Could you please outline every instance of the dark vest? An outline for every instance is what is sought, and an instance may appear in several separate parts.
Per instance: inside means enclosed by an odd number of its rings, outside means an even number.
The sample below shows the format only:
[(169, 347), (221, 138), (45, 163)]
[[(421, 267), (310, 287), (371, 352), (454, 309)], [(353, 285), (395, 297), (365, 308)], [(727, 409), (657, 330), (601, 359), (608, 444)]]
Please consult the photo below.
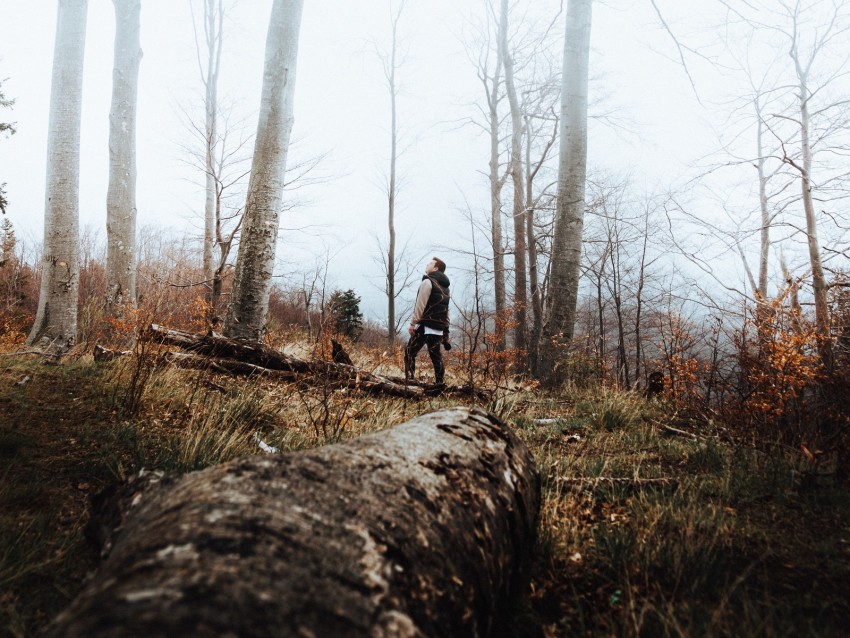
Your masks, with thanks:
[(444, 273), (438, 271), (422, 277), (424, 279), (430, 279), (432, 284), (432, 289), (421, 319), (421, 324), (430, 328), (441, 330), (447, 330), (449, 326), (448, 312), (449, 308), (450, 296), (449, 290), (450, 282)]

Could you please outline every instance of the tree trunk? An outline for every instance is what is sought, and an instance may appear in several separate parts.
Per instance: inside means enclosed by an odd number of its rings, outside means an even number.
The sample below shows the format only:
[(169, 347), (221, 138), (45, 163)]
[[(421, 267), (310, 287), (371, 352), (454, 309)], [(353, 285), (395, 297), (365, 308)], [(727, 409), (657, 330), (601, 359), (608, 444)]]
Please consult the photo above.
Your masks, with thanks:
[(638, 275), (638, 283), (635, 295), (634, 331), (635, 337), (635, 362), (634, 366), (635, 372), (635, 386), (639, 383), (641, 375), (642, 353), (642, 322), (643, 300), (643, 292), (646, 281), (646, 268), (647, 250), (649, 234), (649, 220), (650, 210), (648, 204), (645, 210), (644, 225), (641, 254)]
[[(501, 201), (501, 191), (505, 181), (500, 174), (499, 151), (499, 115), (498, 111), (501, 64), (497, 64), (492, 79), (492, 85), (487, 93), (489, 121), (490, 148), (489, 174), (491, 209), (491, 240), (493, 255), (494, 296), (496, 318), (505, 319), (506, 305), (504, 255), (502, 242)], [(506, 347), (504, 331), (497, 328), (496, 336), (498, 340), (495, 345), (496, 351), (503, 351)]]
[(396, 233), (394, 220), (395, 214), (397, 177), (396, 173), (398, 133), (397, 118), (397, 100), (396, 69), (398, 24), (405, 4), (402, 0), (396, 13), (392, 19), (392, 39), (390, 57), (386, 70), (386, 77), (390, 94), (391, 110), (391, 140), (390, 171), (388, 189), (388, 226), (389, 240), (386, 265), (388, 316), (388, 347), (390, 352), (394, 352), (396, 345), (396, 310), (395, 306), (396, 296)]
[(812, 151), (810, 139), (810, 127), (808, 77), (808, 70), (802, 67), (795, 43), (791, 55), (794, 62), (798, 80), (799, 92), (801, 148), (803, 164), (800, 168), (802, 198), (806, 222), (807, 240), (812, 278), (819, 357), (828, 371), (832, 369), (833, 359), (830, 314), (828, 303), (828, 288), (822, 264), (812, 192), (811, 174), (812, 164)]
[(544, 380), (550, 386), (559, 380), (555, 366), (573, 336), (578, 296), (586, 181), (588, 77), (591, 24), (592, 0), (569, 0), (567, 14), (562, 76), (561, 124), (557, 205), (551, 260), (550, 297), (547, 307), (547, 320), (544, 332), (546, 341), (541, 348)]
[(534, 181), (557, 138), (558, 128), (557, 117), (555, 120), (551, 136), (534, 164), (531, 159), (531, 152), (533, 135), (532, 120), (535, 116), (530, 114), (525, 116), (526, 143), (525, 148), (525, 182), (526, 204), (525, 208), (526, 226), (526, 237), (528, 253), (528, 270), (532, 312), (532, 328), (528, 345), (530, 370), (533, 376), (539, 376), (540, 372), (539, 350), (544, 318), (543, 299), (544, 286), (541, 285), (538, 268), (537, 239), (535, 229), (535, 211), (540, 198), (544, 196), (545, 190), (536, 198), (534, 194)]
[[(537, 239), (534, 226), (535, 212), (535, 204), (533, 192), (533, 182), (536, 169), (532, 168), (530, 152), (531, 152), (531, 125), (530, 118), (526, 118), (525, 179), (525, 194), (526, 198), (525, 211), (526, 236), (528, 255), (528, 265), (529, 287), (531, 293), (532, 325), (528, 346), (528, 359), (531, 372), (535, 376), (539, 371), (539, 349), (543, 318), (542, 301), (539, 281), (538, 270)], [(537, 169), (543, 164), (542, 157)]]
[(262, 637), (487, 636), (505, 625), (510, 599), (522, 593), (539, 505), (540, 479), (529, 450), (505, 425), (483, 411), (457, 408), (425, 415), (386, 431), (341, 444), (293, 454), (254, 456), (161, 482), (138, 494), (103, 566), (76, 600), (51, 624), (47, 636), (223, 636)]
[(114, 52), (113, 86), (109, 138), (110, 172), (107, 200), (107, 303), (111, 305), (136, 304), (136, 121), (139, 67), (142, 56), (140, 44), (140, 12), (141, 0), (114, 0), (116, 26)]
[(790, 273), (783, 253), (780, 251), (780, 268), (787, 286), (786, 290), (788, 295), (793, 327), (795, 331), (800, 331), (802, 327), (801, 323), (802, 313), (802, 309), (800, 304), (798, 291), (799, 287), (798, 280)]
[(763, 148), (763, 140), (764, 126), (759, 97), (755, 98), (755, 108), (758, 120), (757, 129), (757, 144), (758, 152), (757, 167), (759, 186), (759, 204), (761, 220), (759, 262), (757, 289), (754, 291), (757, 307), (764, 306), (767, 301), (768, 273), (768, 264), (770, 245), (770, 233), (771, 217), (768, 206), (767, 185), (768, 180), (765, 169), (766, 161)]
[[(499, 44), (500, 58), (505, 74), (505, 85), (511, 113), (511, 141), (510, 170), (513, 188), (514, 264), (515, 283), (514, 288), (514, 347), (521, 352), (527, 351), (527, 286), (525, 208), (524, 182), (521, 156), (522, 138), (522, 118), (514, 78), (514, 65), (508, 42), (508, 0), (502, 0), (499, 33)], [(525, 355), (521, 354), (522, 369), (526, 360)]]
[(35, 345), (56, 352), (62, 352), (75, 344), (77, 323), (79, 272), (79, 163), (83, 65), (86, 30), (87, 0), (59, 0), (51, 89), (48, 140), (44, 238), (41, 281), (38, 309), (33, 327), (27, 339), (27, 345)]
[(275, 0), (272, 9), (267, 39), (261, 106), (245, 210), (242, 234), (235, 271), (232, 296), (223, 331), (230, 337), (260, 341), (265, 333), (269, 297), (276, 253), (279, 216), (290, 135), (293, 123), (293, 102), (299, 31), (304, 0)]
[(617, 340), (616, 379), (623, 389), (627, 389), (631, 386), (629, 365), (626, 350), (626, 342), (622, 296), (622, 280), (621, 252), (622, 246), (619, 236), (619, 210), (615, 209), (614, 216), (608, 220), (609, 228), (609, 239), (611, 246), (608, 257), (612, 267), (609, 288), (614, 304), (614, 308), (617, 325)]
[(752, 288), (755, 305), (756, 329), (760, 352), (769, 338), (769, 327), (770, 319), (773, 309), (768, 302), (767, 294), (768, 284), (768, 265), (770, 246), (770, 236), (771, 216), (769, 210), (768, 187), (768, 176), (766, 170), (766, 157), (764, 149), (764, 135), (765, 127), (761, 104), (761, 96), (758, 92), (753, 99), (754, 110), (757, 117), (756, 143), (757, 147), (757, 159), (756, 164), (759, 192), (759, 205), (761, 225), (760, 230), (760, 243), (758, 267), (758, 280), (754, 278), (742, 249), (739, 244), (738, 249), (744, 263), (744, 267)]
[(599, 261), (600, 265), (599, 270), (596, 274), (596, 294), (597, 316), (598, 329), (599, 333), (597, 338), (598, 368), (600, 380), (604, 383), (606, 377), (605, 354), (605, 339), (604, 300), (602, 292), (603, 288), (603, 281), (605, 265), (605, 254)]
[(218, 171), (215, 165), (215, 155), (218, 142), (217, 119), (218, 109), (217, 94), (223, 35), (224, 8), (222, 0), (204, 0), (204, 31), (207, 57), (205, 70), (201, 70), (205, 91), (205, 162), (206, 166), (205, 187), (205, 202), (203, 256), (203, 268), (204, 278), (210, 291), (207, 297), (210, 315), (214, 316), (216, 303), (220, 289), (216, 291), (216, 275), (214, 261), (214, 250), (217, 234), (216, 230), (220, 216), (220, 208), (217, 178)]

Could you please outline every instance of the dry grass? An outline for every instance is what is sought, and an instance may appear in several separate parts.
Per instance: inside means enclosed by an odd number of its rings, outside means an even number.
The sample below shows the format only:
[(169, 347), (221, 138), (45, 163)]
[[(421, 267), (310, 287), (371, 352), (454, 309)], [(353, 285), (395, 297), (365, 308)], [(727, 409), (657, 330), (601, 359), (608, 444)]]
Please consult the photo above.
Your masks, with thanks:
[[(805, 459), (794, 453), (769, 454), (729, 444), (715, 438), (688, 439), (666, 435), (661, 428), (671, 417), (665, 405), (604, 388), (547, 396), (520, 384), (512, 391), (503, 391), (487, 407), (510, 421), (532, 449), (543, 476), (543, 502), (530, 591), (516, 618), (515, 635), (719, 636), (844, 636), (850, 611), (850, 502), (846, 488), (826, 478), (807, 481)], [(443, 398), (418, 402), (377, 398), (346, 390), (278, 383), (265, 379), (233, 379), (205, 372), (145, 367), (137, 359), (97, 365), (85, 357), (72, 364), (48, 367), (38, 362), (7, 358), (0, 373), (0, 634), (14, 636), (33, 636), (77, 591), (85, 573), (96, 564), (96, 552), (82, 539), (89, 495), (147, 466), (181, 473), (260, 451), (254, 435), (282, 451), (293, 451), (343, 440), (386, 428), (451, 403)], [(381, 363), (381, 356), (358, 350), (357, 361)], [(127, 411), (128, 396), (139, 404)]]
[(850, 504), (845, 486), (827, 483), (814, 487), (799, 479), (798, 460), (725, 444), (714, 438), (692, 439), (668, 436), (660, 429), (665, 417), (664, 405), (647, 403), (633, 395), (605, 391), (575, 397), (575, 407), (557, 423), (541, 427), (518, 415), (522, 434), (531, 443), (545, 480), (536, 568), (532, 584), (529, 616), (543, 626), (545, 635), (690, 636), (845, 636), (850, 606), (845, 593), (850, 585)]

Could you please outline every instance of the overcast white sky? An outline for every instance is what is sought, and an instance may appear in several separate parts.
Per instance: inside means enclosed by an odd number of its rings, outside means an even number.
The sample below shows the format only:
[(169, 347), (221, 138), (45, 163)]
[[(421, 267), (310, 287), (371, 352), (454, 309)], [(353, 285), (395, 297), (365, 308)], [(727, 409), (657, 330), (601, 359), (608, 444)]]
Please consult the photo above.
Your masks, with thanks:
[[(323, 243), (339, 253), (331, 274), (336, 285), (357, 290), (369, 315), (377, 320), (384, 313), (378, 277), (368, 285), (362, 277), (377, 274), (375, 236), (387, 234), (382, 172), (388, 157), (388, 95), (371, 42), (389, 43), (389, 0), (306, 0), (297, 73), (294, 139), (298, 139), (296, 157), (329, 153), (319, 170), (328, 179), (300, 194), (308, 201), (283, 216), (284, 231), (280, 240), (281, 271), (294, 269), (293, 260), (309, 261)], [(399, 31), (408, 57), (400, 72), (404, 89), (400, 104), (400, 123), (408, 148), (399, 163), (405, 184), (399, 196), (398, 234), (403, 244), (409, 237), (413, 256), (428, 256), (465, 240), (468, 228), (457, 211), (466, 201), (486, 209), (488, 188), (481, 174), (488, 162), (487, 141), (472, 128), (455, 126), (457, 121), (471, 114), (469, 103), (480, 100), (481, 89), (461, 42), (467, 18), (484, 9), (481, 0), (410, 0)], [(639, 183), (676, 182), (689, 162), (709, 151), (716, 142), (703, 123), (706, 116), (675, 57), (675, 50), (647, 0), (594, 2), (591, 72), (636, 133), (613, 133), (596, 124), (590, 143), (590, 161), (594, 166), (631, 171)], [(191, 139), (180, 121), (179, 109), (200, 108), (200, 86), (187, 0), (144, 0), (142, 10), (142, 59), (139, 95), (137, 199), (140, 225), (153, 224), (198, 237), (203, 200), (199, 173), (188, 168), (179, 145)], [(56, 12), (55, 3), (47, 0), (0, 0), (0, 77), (7, 97), (16, 99), (15, 108), (0, 115), (17, 123), (18, 134), (0, 141), (0, 181), (6, 181), (10, 216), (21, 238), (34, 243), (41, 241), (43, 209), (47, 118)], [(80, 222), (100, 229), (105, 223), (108, 122), (111, 86), (113, 10), (109, 0), (90, 0), (84, 82)], [(226, 36), (220, 95), (237, 102), (237, 109), (253, 118), (259, 101), (265, 36), (271, 0), (233, 1)], [(700, 0), (659, 0), (669, 22), (684, 33), (700, 24)], [(523, 0), (541, 15), (555, 15), (558, 0)]]

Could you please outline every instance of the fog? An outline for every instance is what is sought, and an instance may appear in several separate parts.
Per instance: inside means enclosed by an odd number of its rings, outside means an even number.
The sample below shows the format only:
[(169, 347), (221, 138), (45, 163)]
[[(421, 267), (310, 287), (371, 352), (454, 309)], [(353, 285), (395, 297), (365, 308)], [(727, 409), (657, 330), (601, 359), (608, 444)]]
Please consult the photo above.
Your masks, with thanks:
[[(354, 289), (362, 296), (367, 317), (379, 319), (384, 311), (378, 242), (387, 235), (385, 180), (389, 151), (389, 97), (378, 54), (389, 46), (390, 2), (323, 1), (306, 3), (300, 41), (291, 165), (322, 157), (309, 179), (288, 194), (279, 243), (279, 276), (308, 270), (316, 255), (334, 254), (330, 275), (335, 286)], [(591, 58), (592, 94), (589, 164), (593, 174), (628, 175), (636, 193), (663, 192), (686, 185), (719, 147), (727, 116), (721, 107), (731, 88), (726, 69), (711, 64), (701, 51), (678, 48), (668, 29), (684, 44), (698, 46), (716, 37), (705, 30), (723, 19), (721, 3), (664, 0), (657, 3), (667, 25), (663, 25), (649, 0), (595, 3)], [(471, 0), (409, 1), (399, 27), (403, 53), (399, 113), (403, 152), (398, 163), (402, 181), (396, 218), (399, 241), (416, 271), (433, 253), (459, 264), (470, 240), (464, 210), (486, 216), (490, 198), (487, 182), (488, 140), (469, 120), (485, 96), (471, 59), (473, 26), (483, 18), (483, 3)], [(142, 59), (139, 92), (137, 200), (140, 226), (156, 226), (171, 235), (200, 243), (203, 205), (202, 171), (192, 166), (186, 147), (195, 143), (186, 121), (202, 119), (202, 94), (189, 4), (147, 0), (142, 9)], [(7, 212), (20, 237), (33, 246), (41, 242), (48, 104), (56, 13), (53, 3), (4, 0), (0, 25), (0, 76), (6, 96), (16, 100), (13, 110), (0, 113), (4, 121), (15, 120), (18, 134), (0, 141), (0, 172), (10, 204)], [(108, 1), (90, 3), (84, 81), (80, 215), (82, 225), (103, 233), (108, 170), (108, 116), (111, 86), (113, 11)], [(254, 134), (270, 0), (230, 1), (219, 94), (246, 135)], [(554, 23), (547, 42), (553, 52), (561, 51), (563, 17), (558, 1), (515, 2), (514, 22)], [(704, 198), (693, 205), (697, 215), (716, 215), (716, 203)]]

